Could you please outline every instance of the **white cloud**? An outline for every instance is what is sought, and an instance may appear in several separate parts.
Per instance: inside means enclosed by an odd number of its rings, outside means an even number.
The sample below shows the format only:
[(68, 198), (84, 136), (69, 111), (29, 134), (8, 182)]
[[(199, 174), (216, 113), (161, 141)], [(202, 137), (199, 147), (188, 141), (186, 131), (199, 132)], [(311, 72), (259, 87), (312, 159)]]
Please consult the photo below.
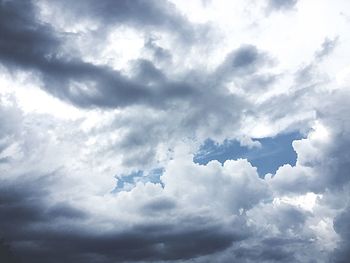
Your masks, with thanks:
[[(6, 37), (0, 41), (0, 200), (5, 200), (0, 207), (0, 229), (20, 256), (36, 255), (44, 261), (56, 257), (67, 262), (90, 262), (175, 260), (201, 262), (307, 262), (318, 256), (322, 262), (344, 258), (350, 246), (348, 229), (349, 205), (350, 133), (349, 108), (348, 22), (341, 13), (350, 5), (347, 1), (319, 1), (316, 6), (312, 1), (236, 1), (173, 1), (169, 2), (147, 1), (107, 1), (102, 6), (94, 1), (79, 2), (57, 1), (49, 5), (47, 1), (27, 2), (26, 11), (15, 1), (0, 2), (0, 30)], [(193, 156), (208, 137), (219, 142), (233, 139), (252, 147), (260, 145), (252, 139), (274, 136), (290, 132), (300, 132), (304, 138), (293, 141), (293, 147), (297, 155), (296, 165), (284, 164), (274, 173), (262, 178), (246, 159), (228, 160), (221, 164), (216, 160), (203, 165), (193, 163)], [(158, 181), (148, 182), (147, 176), (127, 181), (134, 172), (142, 171), (146, 175), (161, 167), (163, 172)], [(116, 190), (118, 179), (125, 179), (126, 188)], [(67, 249), (66, 242), (76, 244), (76, 248)]]

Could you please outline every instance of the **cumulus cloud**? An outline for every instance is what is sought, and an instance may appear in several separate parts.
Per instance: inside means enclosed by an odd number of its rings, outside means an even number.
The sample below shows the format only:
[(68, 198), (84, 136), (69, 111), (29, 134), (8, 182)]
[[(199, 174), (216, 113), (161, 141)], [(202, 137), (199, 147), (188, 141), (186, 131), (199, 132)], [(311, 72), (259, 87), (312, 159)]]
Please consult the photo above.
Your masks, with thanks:
[[(322, 1), (316, 6), (306, 1), (267, 1), (254, 5), (241, 1), (205, 1), (161, 1), (25, 1), (0, 1), (0, 262), (85, 262), (89, 263), (122, 262), (346, 262), (350, 245), (349, 232), (349, 142), (350, 123), (348, 118), (350, 93), (346, 81), (349, 66), (344, 58), (348, 53), (348, 22), (338, 13), (347, 8), (347, 3)], [(267, 152), (259, 141), (281, 144), (278, 138), (287, 134), (299, 134), (292, 144), (297, 159), (281, 165), (275, 158), (280, 152)], [(206, 164), (197, 164), (193, 160), (207, 140), (219, 145), (236, 141), (231, 150), (235, 160), (215, 160), (215, 156), (226, 156), (218, 151)], [(263, 158), (279, 167), (273, 174), (258, 174), (253, 158)], [(248, 145), (245, 155), (238, 148)]]

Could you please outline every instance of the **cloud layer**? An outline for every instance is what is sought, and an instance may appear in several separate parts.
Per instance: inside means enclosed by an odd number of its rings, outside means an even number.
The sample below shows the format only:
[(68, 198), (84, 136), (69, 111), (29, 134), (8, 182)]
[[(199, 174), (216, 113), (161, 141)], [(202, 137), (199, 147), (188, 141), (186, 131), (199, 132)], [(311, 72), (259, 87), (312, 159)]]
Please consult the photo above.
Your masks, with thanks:
[[(345, 58), (348, 54), (348, 23), (344, 10), (350, 10), (347, 1), (319, 1), (317, 6), (306, 1), (265, 0), (261, 1), (142, 1), (29, 1), (5, 0), (0, 3), (0, 261), (38, 263), (78, 262), (90, 263), (127, 262), (348, 262), (350, 247), (349, 221), (350, 215), (350, 155), (349, 86), (350, 66)], [(290, 134), (301, 135), (291, 143), (296, 155), (295, 162), (280, 164), (286, 151), (277, 150), (286, 147), (280, 139)], [(218, 152), (233, 141), (232, 153), (203, 152), (209, 140)], [(198, 155), (215, 156), (204, 162), (195, 162)], [(270, 166), (278, 167), (276, 172), (264, 174)], [(247, 153), (240, 157), (242, 146)]]

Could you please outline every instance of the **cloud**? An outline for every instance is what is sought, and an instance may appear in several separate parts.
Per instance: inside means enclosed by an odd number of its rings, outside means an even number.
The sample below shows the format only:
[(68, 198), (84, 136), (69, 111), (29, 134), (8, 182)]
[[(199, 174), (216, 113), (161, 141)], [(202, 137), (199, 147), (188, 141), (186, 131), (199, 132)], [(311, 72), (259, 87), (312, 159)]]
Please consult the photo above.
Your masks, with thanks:
[(335, 251), (333, 260), (335, 261), (333, 262), (346, 262), (349, 257), (350, 238), (349, 227), (349, 221), (350, 211), (349, 207), (346, 207), (343, 212), (338, 215), (335, 219), (334, 222), (334, 227), (336, 232), (340, 235), (342, 239), (339, 246)]
[[(0, 209), (1, 213), (0, 222), (3, 230), (1, 234), (5, 239), (10, 241), (19, 257), (28, 262), (56, 262), (63, 260), (81, 262), (88, 260), (100, 260), (100, 262), (132, 260), (154, 260), (185, 259), (222, 250), (230, 246), (232, 242), (236, 242), (245, 238), (246, 234), (241, 231), (242, 223), (238, 218), (220, 220), (214, 215), (196, 215), (197, 208), (190, 203), (188, 212), (181, 212), (183, 205), (177, 200), (167, 195), (168, 189), (160, 190), (157, 185), (147, 184), (139, 184), (130, 192), (119, 193), (117, 197), (118, 203), (123, 202), (130, 208), (124, 210), (131, 217), (138, 215), (141, 211), (146, 212), (141, 222), (134, 220), (128, 223), (121, 221), (119, 227), (111, 231), (104, 227), (105, 219), (100, 221), (98, 215), (93, 211), (85, 209), (79, 209), (68, 203), (54, 203), (52, 200), (55, 195), (54, 190), (62, 179), (59, 174), (45, 174), (40, 176), (31, 175), (24, 181), (15, 184), (9, 179), (1, 181), (0, 197), (1, 203)], [(182, 206), (181, 210), (177, 210), (176, 217), (172, 216), (178, 204)], [(100, 201), (111, 201), (116, 198), (111, 196)], [(135, 200), (145, 204), (135, 208)], [(158, 188), (159, 196), (152, 196), (156, 188)], [(112, 217), (110, 223), (112, 223), (119, 219)], [(203, 187), (211, 186), (203, 183)], [(41, 186), (39, 193), (37, 186)], [(162, 216), (157, 219), (157, 215)]]
[[(321, 1), (317, 5), (304, 1), (271, 1), (249, 4), (244, 1), (236, 1), (233, 7), (229, 1), (198, 2), (166, 1), (29, 1), (25, 3), (14, 0), (0, 2), (0, 85), (0, 248), (0, 258), (14, 261), (47, 263), (64, 262), (104, 263), (111, 262), (314, 262), (345, 262), (349, 248), (348, 222), (349, 212), (349, 92), (346, 82), (339, 85), (336, 76), (346, 74), (348, 66), (344, 58), (348, 53), (347, 26), (338, 14), (347, 7), (346, 3)], [(193, 158), (206, 140), (218, 146), (231, 141), (236, 142), (226, 155), (233, 159), (195, 163)], [(288, 145), (292, 144), (297, 162), (278, 162), (286, 152), (282, 151), (268, 155), (262, 151), (266, 142), (279, 142), (275, 149), (286, 148), (279, 139), (287, 134), (299, 134), (288, 139)], [(256, 170), (271, 171), (262, 178)], [(247, 145), (245, 153), (239, 152), (238, 145)], [(278, 163), (273, 171), (268, 169), (269, 163)], [(266, 17), (266, 6), (273, 13)]]
[[(139, 78), (131, 79), (107, 66), (102, 66), (86, 62), (79, 58), (66, 53), (62, 50), (62, 46), (65, 41), (69, 41), (69, 37), (55, 31), (52, 26), (43, 23), (36, 19), (37, 8), (29, 1), (25, 7), (15, 1), (6, 1), (1, 4), (2, 21), (0, 30), (3, 36), (0, 51), (0, 58), (4, 64), (12, 67), (36, 72), (40, 74), (44, 82), (44, 88), (53, 95), (81, 107), (123, 107), (137, 103), (145, 103), (155, 106), (163, 103), (170, 98), (182, 98), (194, 92), (193, 88), (185, 83), (167, 80), (163, 75), (150, 61), (140, 60), (137, 64)], [(143, 76), (147, 76), (149, 81), (145, 81)], [(109, 7), (104, 11), (110, 11)]]
[(279, 10), (288, 9), (292, 8), (297, 4), (298, 0), (269, 0), (269, 7), (273, 9)]
[[(58, 158), (54, 161), (57, 171), (51, 163), (41, 163), (37, 160), (20, 160), (17, 153), (12, 153), (14, 159), (1, 166), (2, 171), (16, 162), (32, 166), (32, 162), (36, 162), (36, 169), (30, 171), (14, 170), (1, 180), (0, 198), (2, 202), (0, 222), (3, 230), (1, 234), (12, 246), (15, 254), (21, 259), (46, 262), (55, 262), (59, 260), (82, 262), (93, 260), (104, 262), (112, 260), (162, 260), (185, 259), (222, 251), (233, 243), (245, 239), (249, 232), (244, 231), (245, 220), (239, 216), (239, 209), (247, 209), (268, 196), (267, 187), (247, 161), (227, 162), (224, 167), (214, 163), (205, 168), (187, 161), (192, 158), (178, 159), (168, 167), (163, 177), (164, 189), (159, 184), (139, 183), (129, 192), (124, 191), (93, 200), (89, 197), (94, 190), (86, 176), (79, 177), (79, 158), (72, 161), (77, 163), (73, 167), (59, 168), (62, 164), (67, 165), (65, 158), (70, 156), (63, 152), (62, 159)], [(198, 178), (203, 192), (193, 192), (188, 199), (178, 198), (178, 191), (185, 185), (191, 187), (193, 178), (185, 176), (189, 168), (194, 175), (199, 171), (202, 178)], [(43, 139), (26, 136), (17, 151), (24, 154), (25, 159), (39, 150), (31, 147)], [(223, 178), (217, 182), (219, 188), (229, 183), (234, 187), (228, 192), (218, 195), (216, 188), (211, 188), (214, 178)], [(46, 150), (46, 162), (51, 154), (56, 155), (56, 149), (49, 150), (52, 138), (48, 138), (40, 152)], [(104, 202), (117, 204), (116, 209), (95, 211), (92, 207), (100, 207)], [(217, 218), (217, 212), (230, 214), (229, 210), (238, 215), (225, 218)], [(30, 132), (31, 126), (26, 126), (17, 140)], [(105, 224), (120, 225), (112, 230), (105, 229)], [(216, 200), (216, 205), (208, 210), (211, 200)], [(62, 199), (62, 194), (70, 196), (71, 200)], [(114, 215), (106, 221), (107, 214)], [(248, 177), (242, 176), (246, 169)], [(89, 199), (88, 203), (77, 201)], [(237, 192), (241, 184), (242, 193)], [(23, 151), (29, 145), (28, 152)], [(101, 184), (101, 176), (97, 184)], [(221, 169), (222, 173), (217, 174)]]
[(226, 56), (225, 60), (222, 64), (217, 70), (219, 75), (223, 74), (226, 75), (233, 76), (237, 75), (239, 76), (252, 73), (256, 71), (265, 64), (267, 64), (270, 60), (267, 55), (267, 54), (259, 50), (255, 46), (251, 45), (243, 45), (238, 48), (234, 50)]
[(76, 1), (73, 3), (69, 1), (55, 1), (49, 5), (44, 1), (40, 1), (39, 4), (43, 9), (47, 9), (53, 12), (58, 11), (64, 11), (64, 18), (68, 20), (64, 23), (72, 22), (77, 23), (76, 14), (80, 13), (78, 22), (85, 19), (96, 22), (100, 30), (108, 30), (108, 28), (117, 24), (125, 24), (134, 27), (151, 28), (155, 28), (158, 30), (170, 30), (178, 34), (183, 38), (191, 38), (191, 33), (194, 33), (192, 26), (180, 12), (178, 12), (175, 5), (168, 1), (163, 2), (138, 0), (131, 3), (131, 2), (123, 0), (117, 2), (108, 0), (101, 3), (94, 1)]
[(324, 57), (328, 55), (333, 51), (337, 44), (338, 40), (337, 36), (336, 38), (332, 39), (326, 38), (322, 44), (322, 48), (317, 52), (316, 51), (315, 57), (318, 59), (322, 59)]
[(4, 262), (15, 263), (17, 261), (12, 251), (10, 246), (3, 240), (1, 240), (0, 243), (0, 259), (4, 261)]

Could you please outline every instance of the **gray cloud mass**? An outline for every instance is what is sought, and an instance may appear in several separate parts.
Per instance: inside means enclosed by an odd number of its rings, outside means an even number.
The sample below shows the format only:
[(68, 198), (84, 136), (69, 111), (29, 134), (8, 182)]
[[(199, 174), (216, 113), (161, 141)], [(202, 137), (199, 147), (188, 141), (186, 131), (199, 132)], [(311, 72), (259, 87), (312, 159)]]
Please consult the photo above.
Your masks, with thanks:
[[(343, 1), (311, 3), (294, 0), (234, 1), (192, 1), (188, 3), (178, 0), (94, 1), (0, 0), (0, 263), (39, 263), (182, 262), (187, 263), (220, 262), (254, 263), (295, 262), (346, 263), (350, 256), (350, 154), (349, 85), (350, 67), (346, 59), (348, 52), (348, 22), (340, 13), (350, 6)], [(234, 146), (232, 156), (241, 156), (233, 160), (213, 160), (205, 164), (194, 163), (194, 158), (208, 139), (219, 146), (234, 140), (242, 147), (273, 159), (278, 153), (265, 152), (259, 140), (267, 138), (270, 144), (277, 143), (276, 135), (299, 134), (292, 144), (296, 156), (293, 165), (286, 163), (280, 166), (274, 174), (261, 174)], [(212, 152), (213, 156), (225, 156), (222, 152)]]

